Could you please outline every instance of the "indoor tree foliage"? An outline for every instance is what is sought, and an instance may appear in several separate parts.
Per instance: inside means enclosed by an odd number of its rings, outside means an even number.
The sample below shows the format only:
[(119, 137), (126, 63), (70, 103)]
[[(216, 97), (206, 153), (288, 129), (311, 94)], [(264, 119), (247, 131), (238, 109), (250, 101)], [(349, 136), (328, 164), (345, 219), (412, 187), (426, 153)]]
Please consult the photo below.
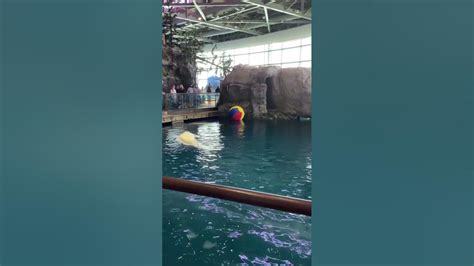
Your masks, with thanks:
[(205, 43), (203, 41), (199, 40), (200, 31), (193, 29), (194, 30), (180, 31), (178, 40), (177, 45), (179, 47), (185, 57), (186, 56), (190, 61), (194, 62), (197, 58), (197, 55), (202, 52), (203, 47)]
[(219, 64), (220, 65), (222, 66), (222, 76), (225, 77), (231, 72), (232, 68), (232, 59), (224, 53), (223, 54), (220, 59)]
[(176, 30), (175, 17), (176, 19), (177, 15), (174, 11), (172, 6), (171, 5), (171, 1), (167, 1), (166, 6), (166, 8), (163, 8), (162, 17), (162, 33), (165, 39), (165, 40), (166, 45), (172, 46), (173, 44), (173, 35), (175, 34)]
[[(232, 60), (229, 56), (225, 54), (225, 51), (223, 54), (219, 55), (215, 53), (216, 46), (215, 44), (213, 48), (211, 51), (211, 58), (207, 59), (201, 58), (203, 57), (198, 57), (198, 59), (204, 62), (209, 64), (209, 67), (205, 70), (209, 72), (213, 71), (216, 75), (226, 78), (225, 77), (231, 72), (232, 68)], [(202, 68), (201, 71), (203, 70)]]
[(165, 37), (165, 42), (167, 46), (180, 48), (182, 54), (187, 58), (189, 62), (195, 61), (197, 54), (201, 52), (203, 47), (205, 43), (200, 40), (199, 36), (201, 32), (195, 29), (189, 30), (185, 30), (181, 28), (176, 25), (176, 20), (177, 14), (171, 4), (174, 1), (166, 1), (167, 7), (163, 10), (163, 18), (162, 23), (163, 33)]
[[(166, 8), (163, 9), (163, 18), (162, 22), (163, 34), (166, 46), (171, 47), (177, 47), (180, 49), (180, 53), (186, 60), (186, 62), (196, 65), (196, 60), (202, 61), (208, 63), (210, 67), (208, 71), (214, 71), (216, 75), (219, 75), (223, 77), (230, 73), (231, 69), (232, 61), (229, 56), (225, 55), (225, 53), (220, 56), (214, 53), (216, 46), (214, 46), (211, 52), (213, 58), (206, 59), (198, 56), (198, 54), (202, 52), (205, 42), (200, 38), (202, 35), (202, 30), (194, 29), (190, 29), (184, 30), (176, 25), (176, 20), (177, 14), (175, 10), (171, 5), (173, 1), (171, 0), (166, 2)], [(197, 70), (202, 71), (203, 69)]]
[(195, 30), (185, 30), (177, 24), (178, 11), (181, 10), (172, 6), (173, 1), (165, 1), (162, 13), (162, 33), (164, 41), (163, 54), (163, 78), (167, 80), (166, 83), (169, 89), (172, 83), (178, 82), (182, 84), (186, 87), (190, 86), (196, 82), (195, 76), (196, 72), (196, 57), (199, 52), (201, 52), (204, 43), (198, 40), (199, 33)]

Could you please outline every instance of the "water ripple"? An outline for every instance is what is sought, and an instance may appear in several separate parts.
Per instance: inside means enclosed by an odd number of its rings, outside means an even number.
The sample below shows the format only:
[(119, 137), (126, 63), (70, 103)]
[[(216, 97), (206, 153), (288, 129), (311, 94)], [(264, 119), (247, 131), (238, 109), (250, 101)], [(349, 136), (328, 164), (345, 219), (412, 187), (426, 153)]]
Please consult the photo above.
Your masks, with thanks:
[[(186, 124), (179, 127), (169, 127), (164, 129), (163, 146), (163, 174), (181, 178), (232, 186), (295, 197), (311, 199), (311, 136), (309, 128), (301, 128), (297, 125), (280, 126), (273, 124), (248, 123), (243, 127), (217, 122), (208, 123)], [(311, 218), (202, 196), (168, 191), (164, 191), (163, 202), (163, 237), (170, 240), (175, 249), (165, 249), (165, 259), (172, 265), (212, 265), (216, 264), (233, 265), (240, 263), (251, 265), (268, 265), (272, 263), (282, 265), (310, 265), (311, 247)], [(203, 145), (210, 148), (204, 151), (176, 143), (177, 136), (186, 130), (192, 132)]]

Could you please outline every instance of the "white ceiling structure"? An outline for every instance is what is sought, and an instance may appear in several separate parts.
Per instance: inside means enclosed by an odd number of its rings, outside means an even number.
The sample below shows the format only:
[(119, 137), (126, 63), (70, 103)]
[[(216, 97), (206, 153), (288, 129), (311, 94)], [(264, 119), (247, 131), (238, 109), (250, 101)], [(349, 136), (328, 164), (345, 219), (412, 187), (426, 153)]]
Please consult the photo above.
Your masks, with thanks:
[(311, 23), (311, 0), (163, 0), (163, 11), (166, 12), (170, 11), (176, 14), (176, 21), (179, 29), (178, 34), (183, 31), (196, 30), (200, 31), (200, 39), (209, 43), (215, 43), (261, 35)]

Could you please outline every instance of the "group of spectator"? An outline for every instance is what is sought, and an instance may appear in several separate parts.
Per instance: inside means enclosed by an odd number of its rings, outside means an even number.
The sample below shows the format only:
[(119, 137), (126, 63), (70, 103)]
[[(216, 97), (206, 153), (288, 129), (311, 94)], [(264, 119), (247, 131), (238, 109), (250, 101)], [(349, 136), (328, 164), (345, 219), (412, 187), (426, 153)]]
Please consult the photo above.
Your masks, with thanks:
[[(194, 107), (199, 105), (199, 94), (202, 91), (194, 84), (186, 90), (182, 84), (172, 85), (170, 92), (170, 96), (164, 99), (164, 103), (166, 107), (171, 107), (179, 109), (182, 109), (185, 105), (189, 107)], [(192, 94), (187, 96), (181, 94)]]
[[(206, 92), (208, 93), (212, 93), (212, 90), (210, 85), (209, 84), (206, 88)], [(215, 93), (220, 93), (220, 88), (218, 87), (215, 89)]]
[[(172, 85), (168, 96), (163, 90), (163, 108), (167, 111), (170, 107), (173, 109), (196, 108), (198, 107), (206, 101), (211, 102), (211, 96), (207, 96), (202, 93), (212, 93), (211, 87), (208, 85), (205, 90), (204, 89), (199, 89), (195, 83), (186, 90), (182, 84)], [(219, 93), (219, 87), (215, 89), (215, 93)]]

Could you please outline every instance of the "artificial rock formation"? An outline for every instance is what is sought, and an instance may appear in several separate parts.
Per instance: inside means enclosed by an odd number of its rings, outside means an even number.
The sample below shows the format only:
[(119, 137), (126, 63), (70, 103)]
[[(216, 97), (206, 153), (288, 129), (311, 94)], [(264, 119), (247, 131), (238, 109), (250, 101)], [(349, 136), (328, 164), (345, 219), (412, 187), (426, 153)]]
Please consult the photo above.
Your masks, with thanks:
[(245, 65), (239, 65), (234, 67), (232, 71), (224, 80), (221, 85), (221, 93), (218, 105), (219, 110), (223, 111), (227, 110), (234, 105), (241, 105), (246, 111), (250, 115), (254, 117), (268, 117), (267, 113), (280, 114), (276, 117), (311, 117), (311, 68), (305, 68), (258, 67)]
[(185, 56), (178, 47), (172, 48), (168, 46), (164, 46), (162, 54), (163, 77), (163, 90), (168, 93), (172, 85), (177, 84), (182, 84), (184, 87), (186, 89), (195, 83), (196, 79), (196, 75), (197, 69), (195, 62), (190, 62), (190, 59)]

